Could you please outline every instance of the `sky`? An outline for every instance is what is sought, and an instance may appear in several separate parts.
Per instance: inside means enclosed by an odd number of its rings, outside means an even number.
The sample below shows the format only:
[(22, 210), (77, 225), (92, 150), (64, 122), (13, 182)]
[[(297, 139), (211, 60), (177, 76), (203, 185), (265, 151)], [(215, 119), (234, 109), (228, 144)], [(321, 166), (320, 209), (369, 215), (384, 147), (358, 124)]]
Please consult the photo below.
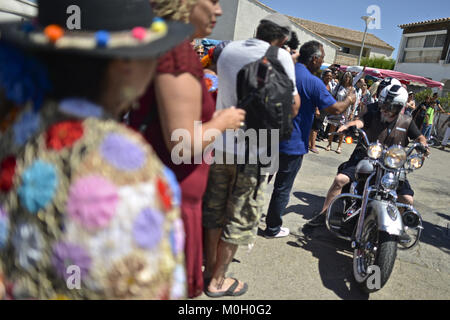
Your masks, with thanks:
[(258, 0), (262, 3), (281, 13), (300, 18), (356, 30), (364, 32), (365, 23), (360, 17), (366, 15), (373, 15), (373, 11), (367, 12), (367, 9), (374, 4), (380, 8), (380, 29), (367, 30), (396, 49), (393, 53), (393, 58), (396, 59), (401, 39), (402, 29), (397, 25), (435, 19), (450, 17), (450, 0), (444, 0), (352, 0), (322, 0), (316, 1), (294, 0)]

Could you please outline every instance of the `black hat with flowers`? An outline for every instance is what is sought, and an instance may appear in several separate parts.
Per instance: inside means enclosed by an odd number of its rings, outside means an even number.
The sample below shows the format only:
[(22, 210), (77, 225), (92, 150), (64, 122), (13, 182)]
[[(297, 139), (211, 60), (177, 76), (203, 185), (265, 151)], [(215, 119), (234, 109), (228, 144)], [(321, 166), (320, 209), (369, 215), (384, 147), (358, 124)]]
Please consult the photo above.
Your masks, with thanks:
[(149, 0), (38, 0), (38, 17), (30, 21), (0, 24), (0, 40), (28, 50), (45, 51), (54, 51), (105, 57), (122, 57), (137, 58), (156, 57), (166, 52), (184, 40), (193, 33), (193, 26), (175, 21), (166, 21), (154, 16)]

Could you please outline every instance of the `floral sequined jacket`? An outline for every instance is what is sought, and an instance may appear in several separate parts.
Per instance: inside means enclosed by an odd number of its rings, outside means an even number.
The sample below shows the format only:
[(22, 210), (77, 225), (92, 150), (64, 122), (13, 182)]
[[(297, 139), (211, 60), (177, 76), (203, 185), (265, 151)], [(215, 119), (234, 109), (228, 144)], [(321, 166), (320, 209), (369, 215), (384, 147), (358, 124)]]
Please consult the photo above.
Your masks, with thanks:
[(68, 99), (58, 103), (47, 102), (38, 114), (30, 108), (24, 110), (16, 117), (16, 121), (2, 136), (0, 142), (0, 299), (180, 299), (185, 297), (186, 286), (184, 263), (184, 227), (179, 215), (180, 193), (174, 174), (163, 166), (151, 148), (139, 134), (111, 119), (100, 107), (81, 99)]

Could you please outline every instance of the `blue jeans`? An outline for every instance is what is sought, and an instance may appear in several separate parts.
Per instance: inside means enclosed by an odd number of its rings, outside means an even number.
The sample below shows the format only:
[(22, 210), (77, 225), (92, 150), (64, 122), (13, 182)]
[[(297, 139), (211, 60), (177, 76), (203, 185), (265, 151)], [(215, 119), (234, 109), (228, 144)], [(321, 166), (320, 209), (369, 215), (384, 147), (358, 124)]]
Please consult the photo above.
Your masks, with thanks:
[(424, 124), (422, 131), (422, 134), (427, 138), (425, 139), (430, 139), (432, 127), (432, 124), (426, 125)]
[(279, 233), (282, 223), (282, 215), (284, 212), (289, 201), (290, 193), (296, 176), (302, 165), (303, 155), (289, 155), (280, 153), (280, 158), (279, 167), (274, 184), (274, 188), (268, 210), (268, 213), (266, 217), (266, 223), (267, 227), (265, 231), (268, 236), (273, 236)]

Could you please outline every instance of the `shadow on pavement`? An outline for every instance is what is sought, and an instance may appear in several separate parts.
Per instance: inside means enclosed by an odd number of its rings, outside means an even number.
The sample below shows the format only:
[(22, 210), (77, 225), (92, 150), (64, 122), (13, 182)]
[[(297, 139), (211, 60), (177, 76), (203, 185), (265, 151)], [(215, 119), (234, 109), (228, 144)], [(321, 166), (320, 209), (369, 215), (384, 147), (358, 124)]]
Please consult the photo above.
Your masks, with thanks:
[(352, 261), (350, 244), (345, 241), (335, 238), (329, 231), (322, 227), (313, 229), (304, 229), (302, 234), (297, 237), (297, 241), (289, 241), (287, 244), (291, 246), (301, 248), (311, 252), (318, 260), (318, 270), (324, 287), (334, 292), (339, 298), (347, 300), (368, 300), (369, 295), (360, 291), (357, 286), (353, 278), (352, 271)]
[(295, 213), (301, 215), (308, 220), (312, 218), (315, 214), (319, 212), (322, 208), (325, 197), (303, 192), (294, 192), (293, 195), (298, 199), (307, 204), (306, 205), (300, 204), (292, 205), (286, 208), (284, 215), (291, 213)]
[(450, 254), (450, 216), (442, 213), (435, 213), (439, 216), (443, 218), (448, 220), (447, 226), (442, 226), (433, 224), (423, 220), (423, 225), (424, 229), (420, 239), (420, 242), (428, 244), (437, 248), (441, 250), (445, 253)]

